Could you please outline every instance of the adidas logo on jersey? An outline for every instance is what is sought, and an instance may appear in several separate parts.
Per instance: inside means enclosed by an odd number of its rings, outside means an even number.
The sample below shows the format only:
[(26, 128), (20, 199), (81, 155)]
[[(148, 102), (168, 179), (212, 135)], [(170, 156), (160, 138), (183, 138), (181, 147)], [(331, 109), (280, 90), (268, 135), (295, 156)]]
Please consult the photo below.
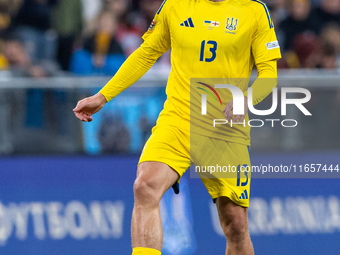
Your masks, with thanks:
[(194, 28), (194, 25), (191, 17), (185, 21), (179, 25), (181, 26)]
[(248, 199), (248, 194), (246, 188), (239, 198), (240, 199)]

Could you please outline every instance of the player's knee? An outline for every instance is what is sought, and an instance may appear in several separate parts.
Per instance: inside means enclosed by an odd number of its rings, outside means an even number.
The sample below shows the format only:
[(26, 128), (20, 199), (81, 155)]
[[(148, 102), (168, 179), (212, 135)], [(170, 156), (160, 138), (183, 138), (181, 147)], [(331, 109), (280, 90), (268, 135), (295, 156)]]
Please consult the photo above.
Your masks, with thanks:
[(239, 243), (237, 242), (242, 242), (245, 238), (248, 232), (247, 227), (246, 219), (242, 216), (237, 216), (235, 215), (232, 219), (224, 222), (221, 222), (222, 228), (226, 237), (228, 242)]
[(134, 183), (134, 193), (135, 201), (139, 203), (140, 204), (150, 206), (154, 206), (158, 205), (161, 198), (158, 194), (157, 189), (156, 191), (151, 182), (150, 181), (145, 179), (146, 178), (137, 178)]

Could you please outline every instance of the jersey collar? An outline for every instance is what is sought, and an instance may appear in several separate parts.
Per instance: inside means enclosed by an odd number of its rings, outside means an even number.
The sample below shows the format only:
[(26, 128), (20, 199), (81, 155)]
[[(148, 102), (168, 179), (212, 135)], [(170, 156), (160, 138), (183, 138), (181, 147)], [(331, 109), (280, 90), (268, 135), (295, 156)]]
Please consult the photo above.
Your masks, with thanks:
[(227, 5), (227, 2), (229, 1), (225, 0), (221, 2), (213, 2), (209, 0), (201, 0), (211, 6), (223, 6)]

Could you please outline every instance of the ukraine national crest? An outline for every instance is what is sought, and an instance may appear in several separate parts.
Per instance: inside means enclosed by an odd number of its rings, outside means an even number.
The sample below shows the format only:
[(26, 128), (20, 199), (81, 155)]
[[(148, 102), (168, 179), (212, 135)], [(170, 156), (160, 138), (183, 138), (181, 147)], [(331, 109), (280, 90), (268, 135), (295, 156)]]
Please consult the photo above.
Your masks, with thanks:
[(235, 19), (234, 21), (234, 17), (230, 18), (227, 18), (227, 20), (226, 29), (230, 31), (236, 31), (238, 23), (238, 19)]

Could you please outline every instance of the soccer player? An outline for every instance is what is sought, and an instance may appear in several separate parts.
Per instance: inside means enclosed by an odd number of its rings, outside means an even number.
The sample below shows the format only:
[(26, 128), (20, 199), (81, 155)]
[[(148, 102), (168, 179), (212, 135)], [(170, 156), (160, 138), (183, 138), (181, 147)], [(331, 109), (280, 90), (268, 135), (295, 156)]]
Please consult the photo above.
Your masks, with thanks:
[[(172, 186), (176, 193), (179, 192), (177, 184), (180, 178), (195, 160), (190, 156), (190, 78), (235, 78), (248, 79), (255, 63), (258, 71), (258, 78), (252, 86), (254, 106), (270, 94), (277, 81), (277, 60), (281, 58), (280, 50), (274, 30), (273, 22), (267, 7), (262, 1), (254, 0), (165, 0), (158, 11), (149, 29), (143, 37), (144, 43), (129, 57), (109, 83), (96, 95), (79, 101), (74, 111), (75, 115), (85, 123), (93, 120), (92, 115), (101, 110), (104, 105), (143, 76), (163, 53), (171, 49), (171, 60), (172, 68), (166, 89), (167, 100), (149, 139), (146, 144), (139, 161), (136, 180), (134, 184), (134, 206), (132, 218), (132, 233), (133, 255), (161, 255), (163, 237), (159, 206), (163, 194)], [(250, 255), (254, 253), (248, 230), (247, 219), (247, 209), (249, 205), (250, 173), (246, 179), (226, 178), (203, 178), (202, 180), (212, 198), (216, 203), (222, 228), (227, 240), (226, 255)], [(218, 158), (225, 160), (225, 165), (250, 165), (248, 146), (250, 145), (250, 128), (239, 125), (238, 127), (228, 127), (220, 137), (210, 137), (201, 132), (201, 142), (205, 145), (204, 149)], [(227, 120), (243, 121), (248, 120), (247, 103), (243, 115), (233, 116), (233, 99), (221, 111)], [(271, 78), (274, 82), (262, 83), (260, 78)], [(241, 85), (245, 99), (247, 99), (247, 86)]]

